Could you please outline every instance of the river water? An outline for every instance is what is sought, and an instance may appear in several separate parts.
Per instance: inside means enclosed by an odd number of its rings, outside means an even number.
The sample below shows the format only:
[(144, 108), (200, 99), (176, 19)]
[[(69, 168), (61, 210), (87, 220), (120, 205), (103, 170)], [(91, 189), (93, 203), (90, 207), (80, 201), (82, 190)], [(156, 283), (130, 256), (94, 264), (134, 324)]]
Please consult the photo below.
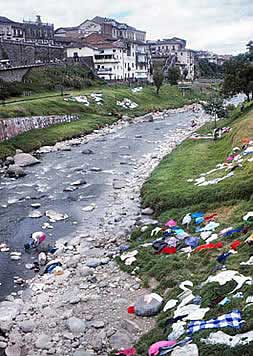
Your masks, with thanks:
[[(79, 231), (96, 234), (98, 230), (103, 229), (108, 212), (112, 207), (118, 211), (118, 218), (106, 219), (107, 231), (111, 229), (113, 235), (118, 231), (122, 231), (125, 227), (134, 226), (134, 221), (128, 221), (128, 215), (122, 206), (122, 201), (118, 201), (114, 184), (131, 184), (139, 162), (148, 155), (155, 156), (159, 151), (160, 145), (174, 140), (180, 130), (189, 128), (192, 119), (198, 116), (191, 111), (172, 113), (165, 118), (158, 119), (152, 122), (142, 122), (116, 127), (103, 135), (98, 135), (76, 147), (71, 147), (71, 151), (60, 151), (44, 154), (40, 156), (41, 163), (26, 169), (27, 176), (18, 180), (0, 177), (0, 243), (6, 243), (10, 250), (9, 252), (0, 252), (0, 300), (10, 293), (19, 288), (14, 282), (14, 277), (19, 277), (27, 279), (33, 276), (33, 272), (25, 268), (25, 264), (33, 262), (38, 256), (25, 253), (24, 246), (33, 232), (42, 230), (42, 224), (48, 222), (48, 217), (34, 218), (27, 217), (33, 210), (31, 204), (38, 203), (42, 204), (39, 210), (43, 213), (50, 209), (67, 214), (69, 219), (51, 224), (54, 229), (46, 229), (47, 242), (53, 244), (57, 239), (71, 237), (75, 231)], [(74, 192), (64, 190), (77, 180), (84, 180), (88, 183), (80, 186)], [(22, 253), (21, 259), (17, 261), (11, 260), (10, 251), (17, 251)], [(135, 201), (130, 199), (128, 208), (135, 210), (137, 216), (140, 210)], [(95, 206), (94, 210), (85, 212), (81, 209), (91, 205)], [(81, 152), (90, 148), (94, 154), (86, 155)]]

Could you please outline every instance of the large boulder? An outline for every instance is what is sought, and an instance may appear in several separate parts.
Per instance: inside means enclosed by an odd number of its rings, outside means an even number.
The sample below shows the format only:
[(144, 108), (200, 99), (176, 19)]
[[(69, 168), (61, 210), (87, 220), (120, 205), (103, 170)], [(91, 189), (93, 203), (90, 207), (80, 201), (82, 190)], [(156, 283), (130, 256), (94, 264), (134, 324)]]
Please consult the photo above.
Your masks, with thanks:
[(31, 166), (37, 164), (41, 162), (30, 154), (26, 153), (19, 153), (14, 156), (14, 158), (15, 164), (21, 167)]
[(19, 166), (15, 164), (14, 165), (10, 165), (7, 170), (6, 173), (9, 177), (20, 178), (20, 177), (24, 177), (26, 174), (24, 170), (24, 169)]
[(4, 301), (0, 303), (0, 329), (4, 330), (2, 331), (7, 331), (11, 325), (13, 321), (20, 312), (22, 309), (23, 305), (22, 301), (17, 299), (13, 302), (8, 301)]

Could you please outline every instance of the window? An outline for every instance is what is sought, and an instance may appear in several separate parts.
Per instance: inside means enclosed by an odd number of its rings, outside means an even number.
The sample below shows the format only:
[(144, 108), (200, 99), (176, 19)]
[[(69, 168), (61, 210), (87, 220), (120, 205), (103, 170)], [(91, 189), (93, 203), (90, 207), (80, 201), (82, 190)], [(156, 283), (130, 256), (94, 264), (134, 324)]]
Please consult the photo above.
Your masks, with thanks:
[(134, 63), (132, 63), (132, 68), (134, 68)]
[(175, 50), (175, 46), (173, 44), (172, 49), (173, 50)]
[(113, 49), (114, 54), (116, 51), (116, 49)]

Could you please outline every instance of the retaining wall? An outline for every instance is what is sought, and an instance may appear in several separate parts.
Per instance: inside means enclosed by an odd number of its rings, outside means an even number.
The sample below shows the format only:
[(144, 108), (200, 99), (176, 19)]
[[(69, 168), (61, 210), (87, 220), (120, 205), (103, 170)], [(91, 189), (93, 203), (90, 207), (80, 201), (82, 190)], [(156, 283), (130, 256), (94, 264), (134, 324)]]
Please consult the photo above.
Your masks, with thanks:
[(41, 45), (33, 43), (21, 42), (17, 41), (3, 40), (0, 43), (0, 60), (8, 58), (12, 66), (16, 66), (33, 64), (37, 61), (46, 62), (54, 61), (56, 59), (63, 60), (65, 56), (64, 48), (59, 46)]
[(45, 128), (53, 125), (75, 121), (79, 119), (79, 115), (55, 115), (53, 116), (43, 116), (25, 117), (15, 118), (0, 120), (0, 141), (7, 140), (25, 132), (35, 129), (41, 128)]

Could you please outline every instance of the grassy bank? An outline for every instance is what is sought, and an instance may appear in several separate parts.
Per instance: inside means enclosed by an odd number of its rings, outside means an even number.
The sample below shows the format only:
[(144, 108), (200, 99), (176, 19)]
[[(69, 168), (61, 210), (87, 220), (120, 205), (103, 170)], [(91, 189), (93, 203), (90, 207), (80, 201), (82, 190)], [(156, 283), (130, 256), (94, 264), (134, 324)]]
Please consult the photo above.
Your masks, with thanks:
[[(176, 108), (201, 98), (200, 92), (195, 91), (191, 91), (184, 97), (177, 87), (172, 87), (168, 85), (164, 85), (162, 88), (159, 96), (156, 95), (154, 87), (150, 86), (146, 86), (142, 92), (138, 93), (133, 93), (129, 87), (123, 86), (108, 87), (106, 86), (99, 86), (77, 91), (73, 91), (68, 93), (75, 96), (82, 95), (88, 96), (90, 103), (88, 107), (80, 103), (64, 101), (62, 97), (49, 97), (45, 98), (37, 96), (31, 98), (24, 102), (14, 103), (8, 103), (0, 106), (0, 118), (7, 118), (23, 116), (41, 115), (77, 113), (80, 112), (88, 113), (107, 114), (110, 112), (133, 115), (137, 115), (156, 110), (168, 108)], [(137, 103), (138, 107), (135, 109), (124, 109), (117, 105), (117, 101), (122, 101), (125, 97)], [(99, 106), (90, 99), (89, 97), (91, 93), (99, 93), (103, 94), (104, 101), (104, 105)]]
[(45, 145), (53, 145), (57, 142), (76, 137), (80, 136), (82, 134), (86, 134), (90, 133), (96, 129), (100, 128), (106, 125), (114, 123), (117, 119), (112, 116), (105, 116), (94, 114), (80, 114), (80, 120), (69, 123), (62, 124), (53, 126), (48, 128), (32, 130), (26, 133), (19, 135), (11, 140), (0, 143), (0, 158), (13, 155), (17, 148), (21, 149), (25, 152), (29, 152), (33, 150), (37, 149)]
[[(240, 145), (242, 137), (253, 137), (253, 112), (252, 111), (236, 119), (235, 113), (222, 124), (232, 126), (232, 131), (217, 142), (209, 141), (195, 141), (187, 140), (183, 143), (170, 155), (166, 157), (154, 171), (144, 186), (142, 192), (144, 206), (150, 206), (156, 211), (155, 215), (161, 223), (173, 218), (180, 223), (185, 214), (201, 210), (206, 214), (218, 213), (217, 222), (221, 224), (217, 231), (230, 226), (235, 228), (247, 225), (252, 229), (253, 225), (249, 223), (243, 223), (242, 218), (248, 211), (252, 211), (253, 175), (253, 166), (251, 161), (244, 164), (242, 169), (237, 169), (234, 176), (223, 181), (216, 185), (210, 185), (203, 187), (196, 187), (193, 182), (187, 182), (188, 179), (194, 179), (215, 167), (217, 163), (223, 163), (233, 146)], [(150, 242), (154, 240), (151, 236), (151, 227), (145, 232), (137, 230), (131, 235), (132, 248), (138, 248), (137, 262), (130, 267), (121, 264), (122, 268), (129, 272), (135, 271), (142, 279), (144, 286), (151, 286), (153, 290), (163, 296), (166, 301), (177, 298), (181, 291), (178, 286), (181, 281), (190, 280), (194, 283), (193, 294), (202, 297), (201, 307), (207, 307), (214, 298), (227, 295), (237, 285), (233, 281), (221, 286), (217, 283), (210, 283), (201, 288), (201, 283), (205, 281), (209, 275), (215, 275), (214, 269), (218, 264), (217, 257), (230, 249), (230, 244), (238, 238), (241, 242), (237, 254), (229, 256), (226, 263), (227, 269), (237, 270), (245, 276), (252, 276), (253, 266), (240, 266), (240, 262), (247, 261), (253, 253), (253, 248), (243, 243), (252, 231), (245, 234), (235, 233), (229, 237), (220, 237), (215, 242), (222, 241), (223, 248), (216, 250), (205, 250), (192, 254), (188, 259), (186, 254), (178, 252), (174, 255), (155, 255), (152, 247), (138, 247), (145, 242)], [(216, 305), (212, 306), (204, 319), (208, 320), (232, 311), (234, 309), (241, 309), (245, 321), (244, 325), (239, 331), (235, 329), (211, 329), (193, 334), (193, 342), (197, 343), (201, 356), (246, 355), (251, 355), (253, 344), (231, 348), (221, 345), (207, 345), (201, 342), (201, 338), (206, 338), (210, 333), (221, 330), (231, 335), (246, 332), (253, 329), (253, 306), (244, 309), (246, 298), (253, 294), (253, 286), (245, 285), (240, 290), (243, 294), (243, 299), (230, 298), (230, 302), (224, 306)], [(166, 340), (168, 335), (172, 330), (171, 326), (165, 326), (166, 320), (173, 317), (174, 308), (170, 311), (161, 312), (157, 318), (157, 327), (141, 339), (137, 346), (139, 356), (147, 355), (148, 348), (152, 343), (162, 340)], [(194, 225), (190, 225), (188, 232), (193, 236), (199, 236), (195, 231)], [(208, 125), (201, 130), (202, 134), (209, 130)], [(204, 244), (205, 240), (200, 240), (199, 245)], [(217, 177), (217, 172), (210, 177)]]
[[(79, 95), (83, 95), (87, 96), (90, 103), (89, 107), (77, 102), (64, 101), (62, 97), (49, 97), (45, 98), (38, 96), (24, 102), (14, 103), (10, 103), (0, 106), (0, 119), (7, 119), (13, 117), (18, 117), (42, 115), (67, 114), (76, 114), (80, 115), (80, 120), (76, 122), (56, 126), (40, 130), (35, 130), (21, 135), (4, 143), (0, 143), (0, 159), (14, 153), (16, 148), (20, 148), (26, 152), (36, 149), (42, 145), (50, 145), (58, 141), (78, 136), (115, 121), (123, 115), (136, 116), (155, 110), (170, 108), (176, 108), (190, 103), (201, 98), (200, 93), (192, 91), (185, 96), (175, 87), (166, 85), (162, 88), (159, 96), (156, 95), (154, 87), (150, 86), (146, 86), (142, 92), (134, 94), (129, 87), (107, 87), (103, 86), (91, 88), (79, 91), (73, 91), (71, 94), (75, 96)], [(117, 105), (117, 101), (121, 101), (126, 97), (139, 105), (136, 109), (125, 109)], [(99, 106), (89, 97), (93, 93), (103, 93), (104, 104)]]

